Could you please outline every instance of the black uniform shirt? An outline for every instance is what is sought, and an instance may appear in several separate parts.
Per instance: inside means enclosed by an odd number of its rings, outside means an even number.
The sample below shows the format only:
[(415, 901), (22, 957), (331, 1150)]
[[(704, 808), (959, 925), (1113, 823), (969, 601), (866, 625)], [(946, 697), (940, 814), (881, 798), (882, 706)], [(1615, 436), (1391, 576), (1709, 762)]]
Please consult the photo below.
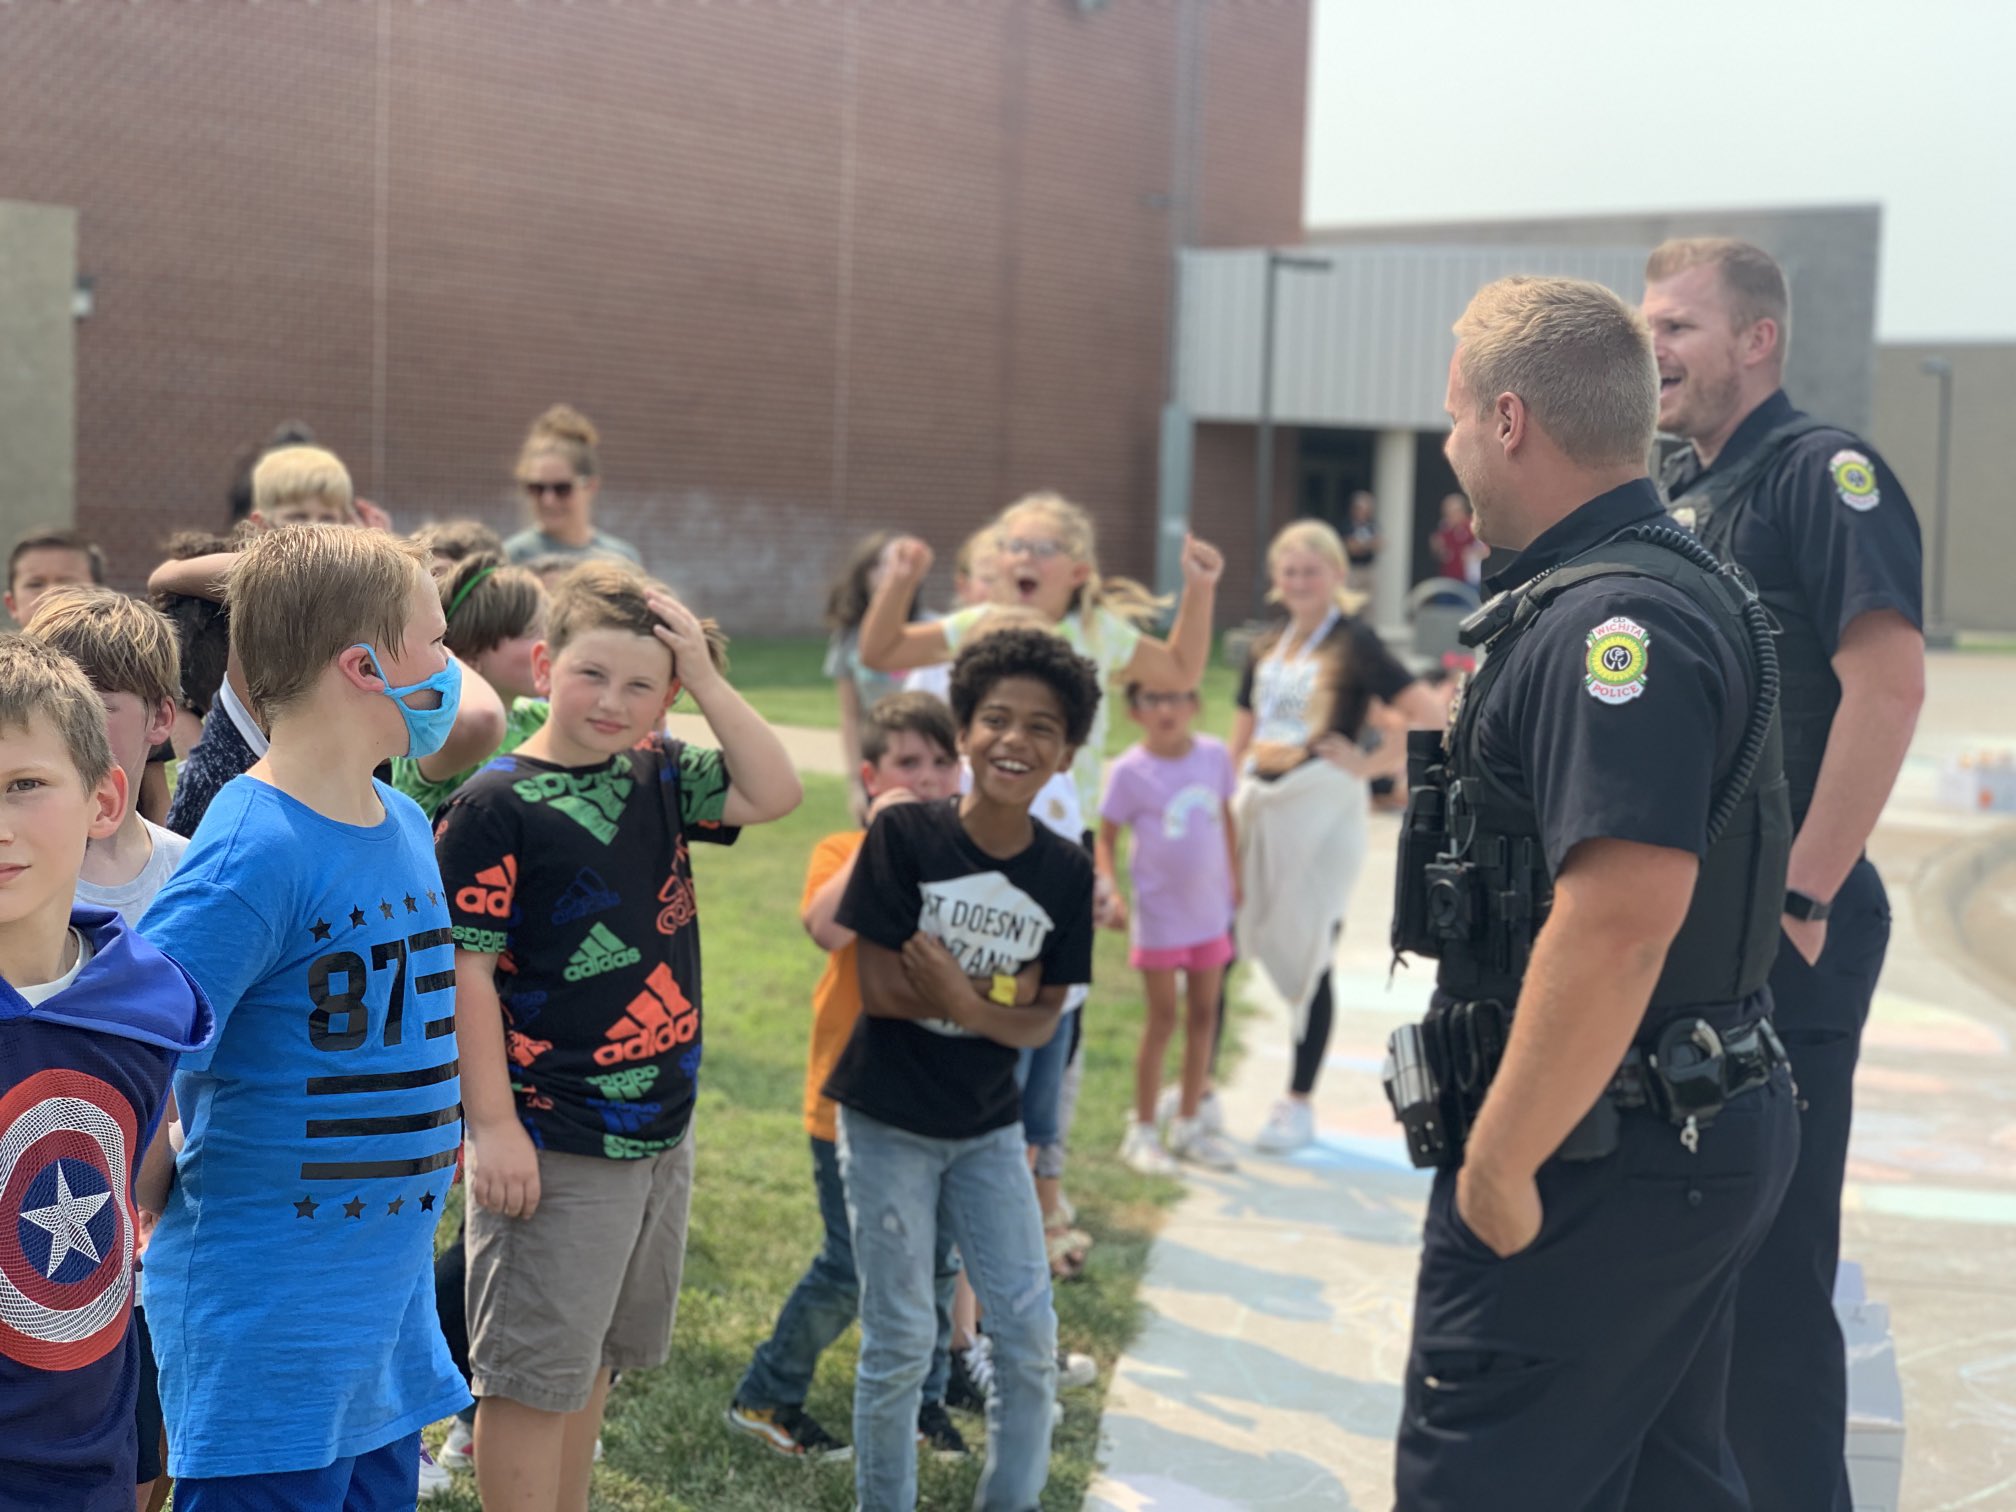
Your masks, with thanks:
[[(1848, 624), (1864, 613), (1890, 608), (1922, 627), (1923, 551), (1916, 513), (1897, 478), (1874, 449), (1849, 432), (1831, 428), (1811, 432), (1791, 442), (1736, 523), (1730, 551), (1767, 599), (1793, 593), (1808, 606), (1814, 629), (1831, 658)], [(1668, 471), (1665, 481), (1673, 499), (1716, 470), (1732, 468), (1771, 431), (1800, 415), (1780, 389), (1741, 422), (1711, 468), (1703, 469), (1689, 449)]]
[[(1482, 757), (1499, 781), (1532, 802), (1550, 875), (1556, 875), (1572, 849), (1583, 841), (1607, 837), (1706, 854), (1709, 811), (1720, 780), (1741, 744), (1753, 697), (1747, 658), (1694, 602), (1664, 582), (1622, 575), (1598, 578), (1565, 590), (1495, 656), (1505, 656), (1478, 709)], [(1514, 588), (1638, 523), (1666, 523), (1661, 498), (1649, 478), (1601, 494), (1547, 530), (1487, 585), (1494, 592)]]

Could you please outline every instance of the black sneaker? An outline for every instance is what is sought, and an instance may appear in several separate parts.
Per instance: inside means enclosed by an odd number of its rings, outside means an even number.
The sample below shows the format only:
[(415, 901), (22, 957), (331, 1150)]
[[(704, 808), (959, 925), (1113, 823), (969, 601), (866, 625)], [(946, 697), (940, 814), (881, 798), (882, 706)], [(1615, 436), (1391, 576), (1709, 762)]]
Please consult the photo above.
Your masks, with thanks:
[(992, 1367), (989, 1341), (982, 1334), (965, 1350), (954, 1348), (951, 1352), (951, 1366), (944, 1405), (953, 1409), (984, 1415), (988, 1395), (992, 1385)]
[(772, 1409), (751, 1408), (735, 1401), (726, 1413), (727, 1422), (732, 1428), (756, 1438), (774, 1452), (787, 1457), (836, 1462), (851, 1458), (851, 1448), (835, 1439), (814, 1419), (797, 1406), (782, 1406)]
[(917, 1435), (919, 1447), (928, 1450), (941, 1460), (953, 1460), (963, 1458), (969, 1453), (966, 1442), (951, 1420), (943, 1404), (928, 1402), (921, 1406), (917, 1421)]

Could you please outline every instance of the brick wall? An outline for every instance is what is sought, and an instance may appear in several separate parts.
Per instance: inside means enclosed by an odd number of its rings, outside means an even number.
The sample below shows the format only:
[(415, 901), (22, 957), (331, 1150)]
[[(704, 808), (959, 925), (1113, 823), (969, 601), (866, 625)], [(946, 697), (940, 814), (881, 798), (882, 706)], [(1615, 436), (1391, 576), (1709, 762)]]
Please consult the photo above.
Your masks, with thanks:
[[(1179, 9), (1174, 0), (909, 0), (382, 4), (22, 4), (0, 7), (0, 197), (74, 205), (97, 308), (78, 329), (78, 520), (105, 540), (121, 583), (136, 584), (171, 527), (219, 524), (233, 456), (284, 418), (305, 418), (401, 523), (465, 512), (516, 526), (510, 467), (529, 418), (563, 397), (589, 413), (604, 433), (601, 520), (735, 630), (805, 628), (816, 622), (829, 563), (858, 532), (892, 523), (923, 531), (946, 550), (1002, 503), (1031, 487), (1059, 487), (1095, 509), (1108, 570), (1152, 571), (1155, 427), (1164, 379)], [(1202, 51), (1194, 226), (1206, 244), (1293, 240), (1299, 228), (1308, 13), (1305, 0), (1198, 0)]]

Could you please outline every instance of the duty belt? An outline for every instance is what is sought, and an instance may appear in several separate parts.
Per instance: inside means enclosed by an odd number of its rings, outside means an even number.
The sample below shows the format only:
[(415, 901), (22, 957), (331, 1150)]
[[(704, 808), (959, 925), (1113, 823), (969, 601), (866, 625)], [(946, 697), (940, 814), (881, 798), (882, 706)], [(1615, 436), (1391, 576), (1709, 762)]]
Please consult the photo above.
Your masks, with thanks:
[[(1680, 1140), (1691, 1153), (1699, 1149), (1699, 1133), (1733, 1100), (1765, 1085), (1788, 1056), (1769, 1018), (1753, 1019), (1723, 1032), (1699, 1017), (1682, 1017), (1667, 1024), (1650, 1043), (1629, 1049), (1607, 1088), (1555, 1154), (1560, 1160), (1583, 1161), (1603, 1158), (1617, 1149), (1619, 1112), (1650, 1108), (1680, 1130)], [(1509, 1030), (1509, 1014), (1496, 1002), (1450, 1004), (1433, 1009), (1424, 1024), (1404, 1026), (1390, 1037), (1383, 1079), (1389, 1100), (1407, 1135), (1410, 1157), (1417, 1166), (1452, 1166), (1460, 1162), (1461, 1152), (1496, 1070)]]

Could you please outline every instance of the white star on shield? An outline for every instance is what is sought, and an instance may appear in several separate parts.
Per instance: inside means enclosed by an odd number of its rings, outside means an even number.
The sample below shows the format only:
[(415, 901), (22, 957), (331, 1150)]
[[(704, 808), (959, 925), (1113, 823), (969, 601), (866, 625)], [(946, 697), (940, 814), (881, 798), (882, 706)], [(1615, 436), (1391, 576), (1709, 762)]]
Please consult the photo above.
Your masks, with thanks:
[(33, 1210), (23, 1209), (20, 1217), (47, 1232), (51, 1237), (49, 1257), (44, 1267), (44, 1275), (52, 1280), (73, 1250), (80, 1251), (95, 1264), (103, 1260), (88, 1230), (89, 1222), (112, 1196), (110, 1190), (82, 1197), (74, 1195), (69, 1187), (62, 1161), (57, 1160), (57, 1199), (53, 1205)]

